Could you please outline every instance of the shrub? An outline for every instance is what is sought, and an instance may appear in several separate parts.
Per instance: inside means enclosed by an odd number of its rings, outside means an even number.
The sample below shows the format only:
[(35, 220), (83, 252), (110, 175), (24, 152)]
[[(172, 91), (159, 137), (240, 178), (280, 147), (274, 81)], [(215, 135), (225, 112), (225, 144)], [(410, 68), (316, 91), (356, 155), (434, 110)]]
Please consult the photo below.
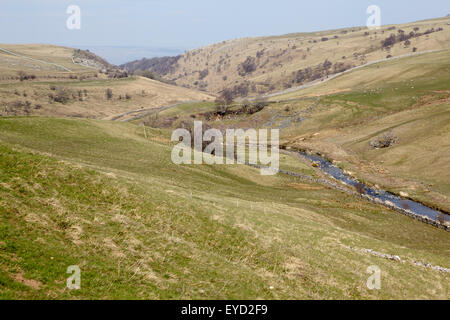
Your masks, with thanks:
[(112, 89), (108, 88), (109, 89), (106, 89), (105, 95), (107, 100), (111, 100), (113, 96), (113, 92)]
[(199, 79), (202, 80), (207, 76), (208, 76), (209, 72), (209, 70), (207, 69), (202, 70), (199, 74)]
[(59, 87), (60, 88), (57, 88), (53, 101), (64, 104), (68, 102), (70, 99), (71, 94), (69, 90), (67, 88)]
[(385, 48), (393, 46), (396, 42), (396, 36), (395, 34), (391, 34), (389, 37), (382, 41), (382, 46)]
[(256, 70), (256, 58), (248, 56), (246, 60), (240, 64), (238, 66), (238, 73), (240, 76), (244, 76), (253, 72)]
[(25, 80), (26, 75), (24, 71), (18, 71), (18, 75), (21, 82)]
[(389, 130), (388, 132), (378, 137), (371, 141), (370, 140), (370, 145), (371, 147), (376, 149), (387, 148), (398, 142), (399, 139), (393, 134), (392, 130)]
[(143, 70), (145, 71), (139, 71), (134, 73), (137, 75), (139, 75), (146, 78), (154, 80), (158, 79), (158, 77), (155, 73), (150, 70)]
[(228, 89), (224, 89), (221, 94), (216, 100), (216, 105), (219, 104), (223, 104), (228, 105), (232, 103), (233, 101), (233, 94), (232, 90)]

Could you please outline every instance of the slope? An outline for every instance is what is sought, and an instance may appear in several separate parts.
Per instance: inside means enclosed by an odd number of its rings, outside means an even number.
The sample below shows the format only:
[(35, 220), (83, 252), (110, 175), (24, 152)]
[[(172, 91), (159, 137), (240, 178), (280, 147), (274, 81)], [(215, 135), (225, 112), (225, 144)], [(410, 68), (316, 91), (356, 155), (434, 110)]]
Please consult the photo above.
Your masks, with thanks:
[[(168, 140), (170, 132), (149, 128), (144, 136), (143, 128), (130, 124), (103, 121), (28, 117), (0, 118), (0, 298), (79, 299), (119, 298), (158, 299), (187, 298), (244, 299), (271, 298), (279, 299), (356, 298), (448, 298), (449, 287), (446, 273), (421, 266), (414, 261), (445, 267), (450, 267), (448, 233), (383, 208), (319, 185), (287, 176), (262, 177), (257, 170), (243, 166), (176, 166), (170, 160), (171, 145)], [(367, 267), (378, 265), (382, 271), (382, 290), (367, 290)], [(81, 270), (81, 290), (69, 291), (65, 286), (69, 265), (78, 265)], [(384, 258), (364, 249), (370, 248), (378, 252), (400, 255), (401, 262)], [(300, 170), (309, 171), (308, 167), (300, 165)]]
[(449, 17), (438, 19), (421, 21), (399, 25), (384, 26), (378, 30), (369, 30), (365, 27), (349, 28), (309, 33), (300, 33), (277, 36), (230, 40), (189, 51), (180, 56), (136, 61), (121, 66), (131, 71), (149, 68), (179, 85), (208, 91), (217, 94), (228, 88), (235, 97), (255, 96), (297, 86), (317, 80), (324, 79), (333, 74), (374, 61), (416, 52), (449, 48), (450, 38)]
[(133, 110), (150, 109), (173, 104), (181, 101), (194, 100), (206, 100), (213, 99), (210, 95), (141, 77), (129, 77), (127, 73), (117, 67), (111, 65), (101, 58), (89, 52), (70, 48), (47, 45), (10, 45), (0, 44), (0, 116), (25, 115), (37, 115), (100, 118), (110, 118)]

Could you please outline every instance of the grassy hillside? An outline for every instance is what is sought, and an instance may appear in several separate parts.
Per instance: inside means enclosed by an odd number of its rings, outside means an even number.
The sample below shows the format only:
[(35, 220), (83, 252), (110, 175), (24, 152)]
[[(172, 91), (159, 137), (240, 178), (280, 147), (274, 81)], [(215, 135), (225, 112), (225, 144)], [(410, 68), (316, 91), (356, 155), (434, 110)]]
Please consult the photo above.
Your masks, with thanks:
[[(110, 118), (117, 115), (135, 110), (148, 109), (169, 105), (182, 101), (193, 100), (210, 100), (211, 96), (197, 91), (178, 87), (141, 77), (129, 77), (117, 68), (91, 53), (70, 48), (45, 45), (12, 45), (0, 44), (0, 116), (29, 115), (37, 115), (100, 118)], [(109, 88), (112, 95), (108, 97), (106, 93)]]
[(132, 71), (149, 68), (168, 79), (186, 87), (200, 89), (217, 94), (226, 88), (231, 89), (236, 96), (255, 96), (297, 86), (319, 79), (324, 79), (335, 73), (371, 62), (397, 56), (430, 50), (450, 49), (450, 29), (448, 25), (450, 18), (446, 18), (422, 21), (398, 25), (383, 26), (380, 30), (369, 30), (365, 27), (358, 27), (310, 33), (300, 33), (277, 36), (230, 40), (189, 51), (181, 56), (175, 58), (139, 60), (122, 66)]
[[(368, 67), (334, 79), (325, 84), (277, 98), (281, 99), (306, 96), (321, 96), (319, 106), (310, 117), (297, 128), (287, 129), (284, 134), (288, 145), (321, 151), (334, 160), (342, 161), (341, 165), (350, 171), (357, 172), (361, 179), (377, 184), (398, 193), (402, 191), (426, 203), (437, 206), (450, 212), (450, 167), (447, 160), (450, 156), (450, 126), (450, 51), (445, 51), (392, 61)], [(398, 138), (398, 143), (386, 149), (374, 149), (370, 147), (370, 142), (389, 132)], [(329, 92), (343, 92), (328, 95)]]
[[(147, 125), (159, 127), (176, 126), (183, 122), (190, 122), (194, 116), (216, 128), (237, 127), (269, 127), (281, 129), (282, 144), (289, 148), (313, 150), (322, 153), (361, 180), (396, 193), (406, 193), (410, 197), (448, 212), (450, 211), (450, 168), (447, 160), (450, 156), (449, 134), (450, 112), (450, 51), (446, 50), (378, 63), (348, 73), (313, 87), (273, 97), (269, 105), (261, 111), (251, 115), (232, 114), (207, 120), (205, 114), (216, 111), (212, 103), (188, 104), (143, 119)], [(371, 142), (390, 132), (398, 139), (397, 143), (386, 149), (375, 149), (370, 146)]]
[[(449, 290), (448, 274), (415, 265), (414, 260), (450, 268), (450, 250), (447, 233), (394, 212), (322, 186), (287, 176), (261, 177), (258, 170), (243, 166), (176, 166), (170, 160), (171, 145), (168, 141), (169, 132), (148, 128), (146, 140), (142, 127), (114, 122), (27, 117), (0, 118), (0, 298), (83, 298), (81, 299), (106, 298), (183, 298), (248, 298), (307, 299), (328, 298), (447, 298)], [(79, 265), (82, 271), (81, 291), (68, 291), (65, 287), (68, 265)], [(369, 275), (365, 270), (373, 264), (382, 269), (382, 291), (369, 291), (365, 284)], [(362, 249), (400, 255), (402, 262), (393, 261), (370, 254)], [(309, 175), (311, 169), (299, 163), (297, 169)], [(284, 165), (293, 163), (293, 159), (284, 159)]]

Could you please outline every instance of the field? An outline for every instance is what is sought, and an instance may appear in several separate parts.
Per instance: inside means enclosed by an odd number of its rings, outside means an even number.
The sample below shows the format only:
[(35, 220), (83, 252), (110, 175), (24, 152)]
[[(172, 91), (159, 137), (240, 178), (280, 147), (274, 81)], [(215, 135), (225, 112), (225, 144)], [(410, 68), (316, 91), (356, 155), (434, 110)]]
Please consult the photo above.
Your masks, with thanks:
[[(369, 298), (447, 298), (449, 290), (448, 274), (414, 264), (415, 261), (448, 267), (450, 263), (450, 250), (447, 233), (376, 205), (371, 204), (323, 186), (287, 176), (261, 177), (258, 170), (243, 166), (176, 166), (170, 160), (171, 145), (165, 130), (147, 129), (146, 140), (142, 127), (114, 122), (26, 117), (0, 119), (1, 230), (0, 247), (0, 298), (38, 298), (91, 299), (134, 298), (145, 299), (199, 298), (229, 299), (238, 298), (312, 299)], [(78, 265), (82, 271), (81, 290), (70, 291), (65, 288), (66, 270), (69, 265)], [(382, 269), (382, 290), (369, 291), (366, 286), (367, 268), (373, 264)], [(402, 262), (387, 259), (371, 254), (363, 249), (401, 256)], [(306, 174), (311, 173), (311, 167), (296, 163), (296, 169)]]
[[(173, 104), (178, 102), (190, 100), (208, 100), (213, 99), (210, 95), (200, 92), (183, 88), (141, 77), (128, 77), (117, 79), (110, 79), (107, 74), (95, 68), (73, 63), (72, 58), (75, 49), (62, 47), (39, 45), (6, 45), (1, 44), (0, 48), (8, 51), (0, 51), (0, 115), (4, 116), (23, 115), (31, 115), (107, 119), (133, 110), (150, 109)], [(111, 90), (111, 97), (106, 95), (107, 88)], [(20, 81), (19, 76), (31, 78)], [(15, 56), (7, 52), (15, 53), (21, 56)], [(94, 64), (99, 62), (89, 61)]]

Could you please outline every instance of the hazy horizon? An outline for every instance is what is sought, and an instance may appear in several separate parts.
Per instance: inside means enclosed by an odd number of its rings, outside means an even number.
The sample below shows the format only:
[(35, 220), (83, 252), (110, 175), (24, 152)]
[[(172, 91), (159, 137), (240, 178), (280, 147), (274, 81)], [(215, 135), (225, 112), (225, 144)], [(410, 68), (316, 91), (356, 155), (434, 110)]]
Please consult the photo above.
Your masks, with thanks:
[[(249, 37), (277, 35), (300, 32), (308, 32), (366, 25), (367, 16), (366, 10), (369, 5), (375, 4), (381, 8), (381, 24), (386, 25), (443, 17), (450, 13), (450, 2), (444, 3), (440, 0), (431, 0), (427, 2), (399, 0), (360, 1), (356, 4), (349, 1), (343, 3), (330, 0), (310, 2), (289, 0), (271, 1), (242, 1), (232, 0), (222, 3), (200, 0), (193, 1), (171, 0), (24, 0), (2, 0), (0, 15), (0, 43), (43, 43), (67, 46), (90, 50), (117, 64), (146, 57), (177, 55), (187, 50), (230, 39)], [(69, 16), (66, 12), (69, 5), (78, 5), (81, 9), (81, 30), (68, 30), (65, 23)]]

